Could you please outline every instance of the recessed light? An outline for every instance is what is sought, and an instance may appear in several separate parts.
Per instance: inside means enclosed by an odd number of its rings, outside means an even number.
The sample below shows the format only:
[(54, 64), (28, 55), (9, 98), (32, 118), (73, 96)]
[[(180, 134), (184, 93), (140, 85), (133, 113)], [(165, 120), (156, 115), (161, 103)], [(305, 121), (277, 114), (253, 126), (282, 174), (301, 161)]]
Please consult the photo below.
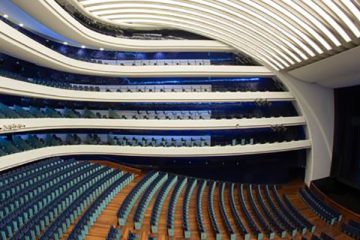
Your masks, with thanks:
[(103, 48), (99, 48), (100, 51), (103, 51), (105, 49)]
[(25, 25), (22, 23), (20, 23), (19, 26), (22, 27)]
[(4, 18), (8, 18), (8, 15), (6, 14), (3, 15)]
[(87, 47), (84, 45), (81, 46), (82, 50), (83, 49)]
[(66, 42), (63, 42), (64, 45), (68, 45), (68, 42), (64, 41)]

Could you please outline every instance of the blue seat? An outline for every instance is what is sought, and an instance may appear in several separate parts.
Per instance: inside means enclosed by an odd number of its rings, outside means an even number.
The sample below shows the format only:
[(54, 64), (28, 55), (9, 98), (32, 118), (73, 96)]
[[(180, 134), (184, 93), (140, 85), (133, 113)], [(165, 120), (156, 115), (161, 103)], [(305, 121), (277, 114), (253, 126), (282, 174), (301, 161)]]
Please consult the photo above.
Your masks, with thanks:
[(238, 194), (240, 202), (241, 209), (254, 236), (259, 240), (263, 239), (263, 234), (258, 227), (255, 222), (252, 218), (248, 210), (247, 209), (245, 202), (244, 191), (244, 185), (240, 184), (238, 184)]
[(166, 220), (167, 230), (169, 236), (172, 237), (174, 236), (174, 222), (175, 208), (181, 192), (185, 186), (187, 182), (188, 181), (186, 177), (180, 177), (174, 189), (170, 198), (170, 200), (167, 211), (167, 216)]
[(225, 184), (226, 186), (225, 182), (221, 182), (223, 183), (220, 183), (219, 192), (219, 201), (218, 201), (221, 217), (226, 229), (228, 235), (230, 240), (235, 240), (236, 238), (236, 236), (229, 220), (229, 217), (226, 212), (225, 207), (224, 198)]

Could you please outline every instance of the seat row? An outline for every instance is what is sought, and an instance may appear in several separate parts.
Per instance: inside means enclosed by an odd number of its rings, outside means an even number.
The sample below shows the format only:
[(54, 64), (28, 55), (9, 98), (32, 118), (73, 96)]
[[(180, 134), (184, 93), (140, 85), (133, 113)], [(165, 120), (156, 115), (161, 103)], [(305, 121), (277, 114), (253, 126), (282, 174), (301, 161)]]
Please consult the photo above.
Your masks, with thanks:
[(120, 240), (121, 233), (121, 229), (117, 228), (113, 227), (115, 226), (110, 226), (108, 233), (106, 237), (106, 240)]
[(0, 118), (94, 118), (125, 119), (123, 120), (132, 119), (159, 119), (175, 119), (179, 120), (186, 119), (192, 120), (199, 119), (211, 119), (211, 111), (204, 110), (196, 111), (165, 111), (153, 110), (145, 111), (137, 110), (139, 111), (125, 110), (115, 110), (111, 109), (107, 110), (91, 110), (86, 108), (84, 109), (72, 109), (68, 108), (58, 109), (49, 107), (41, 108), (36, 107), (32, 106), (28, 107), (12, 106), (8, 106), (0, 103)]
[(144, 190), (148, 188), (154, 180), (158, 177), (159, 173), (157, 172), (150, 172), (144, 177), (137, 184), (126, 197), (117, 211), (118, 223), (120, 226), (124, 226), (127, 220), (129, 214), (132, 208), (136, 202), (142, 194)]
[(299, 193), (301, 197), (304, 201), (314, 212), (316, 214), (323, 220), (329, 224), (333, 224), (338, 221), (341, 221), (342, 215), (331, 208), (314, 195), (308, 187), (304, 187), (299, 190)]
[[(188, 84), (168, 85), (170, 84), (152, 85), (143, 85), (139, 84), (133, 85), (101, 85), (87, 84), (65, 83), (59, 83), (56, 87), (72, 90), (84, 91), (107, 92), (126, 92), (130, 93), (135, 92), (139, 93), (140, 92), (201, 92), (264, 92), (277, 91), (281, 91), (284, 89), (273, 87), (275, 88), (257, 88), (256, 85), (250, 83), (232, 84), (231, 83), (225, 84)], [(52, 81), (38, 80), (34, 80), (33, 83), (44, 85), (52, 86)]]
[[(314, 233), (315, 228), (291, 203), (285, 194), (281, 200), (276, 186), (270, 185), (244, 185), (183, 176), (162, 172), (150, 171), (137, 182), (120, 205), (117, 212), (117, 227), (113, 227), (109, 230), (108, 239), (119, 239), (122, 234), (122, 228), (128, 224), (130, 213), (133, 209), (134, 214), (131, 220), (135, 228), (135, 232), (130, 232), (128, 238), (132, 239), (137, 237), (137, 233), (143, 226), (145, 213), (154, 199), (150, 219), (150, 231), (157, 236), (159, 225), (159, 217), (163, 208), (166, 212), (166, 225), (168, 237), (174, 237), (174, 225), (175, 217), (181, 218), (183, 237), (192, 240), (191, 229), (198, 228), (201, 239), (207, 239), (212, 235), (219, 239), (225, 236), (230, 239), (237, 239), (236, 232), (243, 238), (248, 240), (252, 234), (256, 239), (261, 240), (264, 235), (271, 240), (277, 235), (282, 238), (290, 237), (295, 239), (298, 232), (302, 237), (308, 231)], [(69, 233), (67, 239), (84, 239), (97, 218), (114, 196), (133, 180), (134, 175), (85, 161), (65, 160), (55, 158), (49, 160), (37, 162), (5, 173), (0, 175), (0, 185), (2, 189), (0, 196), (0, 235), (2, 239), (61, 239), (68, 230), (70, 225), (74, 226)], [(203, 205), (203, 194), (208, 187), (207, 202), (207, 214), (210, 220), (211, 232), (207, 232), (204, 225)], [(196, 201), (195, 214), (196, 226), (191, 226), (190, 215), (190, 201)], [(184, 197), (181, 206), (181, 216), (175, 216), (175, 209), (182, 193)], [(354, 223), (349, 223), (350, 227), (342, 227), (349, 234), (354, 234)], [(238, 192), (238, 200), (235, 199), (234, 193), (236, 185)], [(225, 194), (228, 190), (228, 200), (230, 207), (225, 202)], [(213, 201), (218, 187), (218, 201)], [(220, 229), (220, 225), (224, 226), (225, 231)], [(220, 211), (220, 215), (216, 214), (216, 209)], [(320, 239), (329, 239), (322, 235)], [(196, 196), (192, 197), (196, 188)], [(232, 218), (235, 224), (230, 223)], [(167, 197), (169, 201), (165, 204)]]
[(151, 231), (153, 233), (157, 233), (160, 215), (161, 210), (164, 204), (166, 198), (168, 194), (176, 183), (179, 177), (175, 176), (169, 176), (167, 180), (162, 187), (157, 197), (151, 213), (150, 221)]
[(185, 238), (190, 238), (190, 233), (189, 215), (189, 211), (190, 199), (194, 190), (197, 185), (197, 180), (191, 178), (188, 182), (187, 188), (186, 188), (183, 202), (182, 209), (182, 217), (183, 215), (182, 221), (183, 229)]
[(210, 220), (211, 225), (213, 233), (214, 233), (215, 237), (216, 240), (220, 240), (221, 239), (221, 235), (219, 229), (219, 224), (217, 219), (215, 215), (214, 202), (214, 195), (216, 184), (216, 182), (215, 181), (211, 181), (210, 183), (209, 181), (209, 188), (207, 201), (208, 207), (208, 213)]
[[(265, 234), (269, 239), (273, 239), (277, 235), (282, 238), (290, 237), (295, 239), (297, 232), (303, 237), (308, 229), (312, 234), (315, 229), (291, 204), (288, 199), (281, 200), (277, 191), (276, 186), (264, 185), (246, 185), (238, 184), (239, 202), (241, 212), (245, 219), (241, 218), (236, 206), (234, 195), (235, 183), (218, 182), (209, 180), (178, 176), (170, 174), (166, 178), (164, 174), (160, 172), (150, 172), (132, 189), (122, 204), (119, 209), (124, 212), (130, 211), (133, 207), (135, 212), (133, 222), (136, 230), (141, 230), (143, 225), (142, 218), (144, 213), (151, 199), (157, 196), (151, 212), (150, 224), (152, 234), (158, 234), (158, 218), (161, 208), (165, 208), (164, 204), (164, 200), (173, 188), (168, 204), (167, 211), (167, 233), (169, 237), (174, 237), (174, 227), (175, 207), (182, 191), (183, 192), (182, 213), (182, 225), (183, 235), (185, 239), (191, 239), (191, 228), (189, 218), (189, 206), (192, 194), (197, 186), (195, 217), (197, 226), (201, 239), (207, 239), (210, 235), (214, 235), (217, 240), (223, 238), (220, 227), (220, 220), (225, 228), (228, 239), (236, 239), (235, 227), (244, 239), (250, 239), (250, 235), (245, 228), (245, 224), (248, 225), (251, 232), (257, 239), (261, 240)], [(204, 225), (204, 218), (202, 210), (202, 204), (203, 192), (208, 185), (207, 204), (207, 209), (211, 227), (212, 233), (206, 231)], [(224, 199), (225, 189), (228, 188), (231, 216), (227, 213)], [(215, 212), (214, 197), (217, 184), (219, 198), (216, 206), (220, 212), (220, 216), (216, 216)], [(119, 217), (119, 222), (120, 228), (126, 224), (126, 214)], [(255, 218), (249, 212), (246, 202), (250, 202), (250, 210), (254, 214)], [(236, 224), (232, 225), (229, 219), (234, 218)], [(245, 193), (244, 188), (246, 188), (247, 199), (245, 199)], [(135, 204), (139, 198), (138, 205)], [(128, 207), (125, 211), (124, 205)]]
[(149, 186), (144, 193), (141, 198), (133, 218), (135, 229), (137, 230), (141, 229), (145, 212), (153, 197), (158, 191), (166, 180), (168, 179), (168, 174), (161, 172)]
[[(152, 234), (158, 233), (158, 214), (171, 187), (175, 187), (170, 197), (167, 212), (167, 228), (169, 237), (174, 236), (174, 219), (175, 207), (181, 193), (184, 189), (184, 198), (182, 204), (182, 228), (184, 238), (191, 239), (191, 235), (189, 219), (189, 211), (190, 197), (197, 185), (198, 187), (196, 198), (196, 222), (200, 235), (200, 239), (207, 239), (208, 234), (204, 227), (204, 218), (202, 212), (202, 195), (207, 183), (209, 188), (207, 199), (207, 209), (210, 220), (212, 231), (217, 239), (222, 239), (222, 234), (219, 228), (219, 221), (222, 221), (229, 239), (236, 239), (234, 228), (236, 226), (241, 235), (246, 239), (250, 239), (250, 235), (247, 231), (237, 210), (234, 195), (234, 184), (222, 182), (209, 181), (185, 177), (169, 175), (166, 181), (160, 171), (154, 180), (149, 185), (148, 189), (143, 188), (144, 180), (148, 179), (148, 175), (143, 178), (134, 188), (129, 195), (131, 196), (133, 191), (142, 196), (137, 206), (133, 204), (127, 206), (136, 208), (133, 222), (136, 230), (142, 229), (142, 222), (139, 213), (144, 214), (148, 204), (158, 191), (151, 213), (150, 224)], [(286, 205), (277, 194), (278, 199), (274, 201), (277, 196), (271, 196), (271, 193), (278, 194), (275, 186), (263, 185), (247, 185), (247, 193), (251, 211), (255, 216), (255, 221), (252, 216), (248, 211), (243, 191), (244, 186), (239, 183), (238, 188), (241, 210), (245, 217), (245, 221), (250, 228), (252, 233), (259, 239), (263, 238), (263, 231), (271, 240), (276, 234), (283, 239), (288, 234), (291, 238), (295, 237), (297, 232), (296, 223), (300, 226), (306, 225), (298, 223), (303, 221), (298, 219), (298, 215), (302, 217), (295, 208), (287, 209)], [(224, 198), (225, 188), (228, 184), (229, 189), (229, 196), (231, 211), (231, 215), (226, 214)], [(219, 195), (218, 207), (221, 213), (219, 220), (216, 216), (214, 202), (215, 189), (217, 184), (219, 184), (218, 191)], [(232, 216), (237, 224), (232, 226), (229, 220)], [(307, 231), (302, 228), (299, 234), (304, 235)], [(263, 230), (259, 231), (256, 221)], [(291, 216), (292, 221), (289, 221), (288, 216)], [(266, 196), (264, 199), (262, 191)], [(277, 192), (270, 192), (271, 189)], [(124, 226), (124, 222), (119, 226)]]
[(110, 168), (87, 162), (80, 162), (73, 160), (64, 160), (55, 158), (21, 167), (0, 175), (0, 181), (4, 187), (4, 191), (1, 196), (0, 217), (0, 233), (1, 239), (17, 239), (21, 240), (40, 239), (60, 239), (63, 234), (71, 223), (72, 224), (91, 203), (95, 202), (102, 193), (107, 192), (107, 189), (123, 175), (122, 173)]
[(109, 145), (130, 146), (153, 147), (199, 147), (210, 146), (211, 142), (209, 137), (189, 136), (174, 137), (170, 136), (137, 136), (125, 135), (95, 134), (53, 134), (39, 135), (33, 134), (25, 136), (13, 136), (9, 139), (0, 138), (0, 156), (4, 156), (10, 154), (46, 147), (65, 145)]
[(348, 222), (341, 225), (341, 228), (342, 232), (343, 232), (349, 236), (357, 240), (360, 240), (360, 223), (352, 220), (349, 220)]
[(200, 85), (202, 84), (194, 85), (139, 85), (93, 85), (75, 84), (71, 84), (70, 86), (72, 90), (87, 91), (113, 92), (170, 92), (212, 92), (212, 86), (207, 84), (208, 85)]
[[(279, 223), (280, 227), (282, 227), (290, 236), (294, 237), (297, 233), (297, 229), (294, 225), (285, 215), (282, 211), (282, 209), (277, 207), (275, 202), (271, 196), (269, 185), (264, 186), (265, 195), (265, 199), (268, 205), (274, 221)], [(260, 186), (259, 187), (259, 191), (261, 191)]]
[(185, 177), (179, 177), (177, 182), (171, 195), (167, 210), (166, 224), (167, 228), (167, 232), (169, 237), (173, 237), (174, 235), (174, 225), (175, 211), (178, 200), (181, 193), (188, 181), (189, 180)]
[[(45, 232), (41, 235), (40, 240), (50, 239), (59, 239), (66, 231), (69, 228), (70, 224), (80, 217), (81, 215), (90, 205), (93, 202), (98, 198), (102, 191), (109, 187), (115, 181), (120, 178), (122, 174), (117, 172), (109, 174), (111, 175), (105, 177), (96, 183), (78, 197), (75, 202), (67, 206), (66, 205), (66, 210), (61, 213), (58, 218), (52, 224), (47, 227)], [(96, 175), (95, 179), (99, 177)]]
[(268, 223), (270, 228), (271, 228), (271, 231), (275, 233), (282, 238), (284, 238), (285, 237), (287, 233), (284, 229), (279, 220), (275, 218), (273, 214), (268, 207), (264, 198), (263, 197), (261, 189), (261, 185), (258, 185), (255, 190), (257, 200), (260, 206), (261, 212), (262, 210), (263, 215)]
[(177, 65), (212, 65), (211, 60), (209, 59), (170, 59), (148, 60), (119, 60), (97, 59), (93, 59), (81, 58), (81, 60), (85, 60), (94, 63), (109, 65), (131, 66), (156, 66)]
[(278, 136), (273, 136), (269, 133), (264, 133), (261, 137), (259, 132), (257, 138), (249, 137), (250, 138), (243, 137), (239, 139), (230, 137), (226, 141), (218, 142), (219, 138), (216, 136), (205, 135), (195, 136), (189, 136), (145, 135), (125, 135), (121, 134), (93, 133), (80, 133), (76, 134), (72, 133), (57, 133), (53, 134), (32, 134), (20, 135), (14, 134), (7, 137), (0, 138), (0, 156), (41, 148), (48, 147), (70, 145), (101, 145), (124, 146), (153, 147), (209, 147), (234, 146), (260, 144), (297, 141), (297, 138), (292, 139), (288, 135), (284, 140), (282, 135)]
[(13, 105), (15, 106), (10, 106), (0, 103), (0, 118), (82, 118), (125, 119), (123, 120), (131, 119), (135, 120), (139, 119), (176, 120), (189, 119), (187, 120), (206, 119), (233, 119), (273, 117), (277, 117), (292, 116), (284, 112), (285, 115), (278, 114), (270, 111), (262, 112), (264, 111), (253, 111), (249, 109), (244, 112), (225, 111), (199, 110), (116, 110), (112, 109), (104, 110), (94, 110), (85, 108), (83, 109), (59, 108), (54, 108), (50, 107), (40, 108), (34, 106), (24, 107)]
[[(243, 220), (241, 220), (239, 213), (237, 210), (236, 205), (234, 194), (235, 183), (229, 183), (229, 190), (228, 195), (230, 202), (230, 207), (232, 216), (235, 220), (235, 223), (241, 235), (244, 240), (248, 240), (250, 239), (250, 235), (246, 229), (244, 224)], [(248, 219), (249, 216), (246, 216), (247, 221), (252, 230), (250, 231), (253, 231), (252, 226), (253, 222)], [(243, 201), (240, 205), (241, 205), (241, 209), (242, 209), (245, 215), (247, 214), (247, 209), (245, 213), (244, 211), (244, 207), (246, 206), (242, 206)], [(254, 229), (255, 230), (255, 234), (253, 235), (257, 236), (259, 233)]]
[(200, 180), (199, 182), (199, 186), (196, 197), (196, 220), (198, 225), (198, 229), (200, 233), (200, 239), (203, 240), (207, 237), (205, 228), (204, 224), (204, 220), (202, 202), (202, 198), (207, 182), (206, 180)]
[(249, 185), (248, 188), (248, 201), (249, 199), (251, 209), (254, 214), (256, 219), (259, 224), (259, 225), (265, 234), (265, 236), (269, 239), (274, 239), (275, 237), (275, 233), (261, 213), (255, 202), (255, 199), (252, 185)]
[[(281, 199), (277, 190), (277, 187), (274, 185), (270, 187), (266, 186), (266, 191), (268, 198), (270, 194), (270, 190), (274, 196), (275, 202), (278, 206), (278, 211), (282, 218), (284, 222), (285, 220), (288, 224), (288, 230), (292, 229), (292, 233), (295, 234), (296, 231), (298, 231), (304, 235), (308, 229), (313, 234), (315, 229), (312, 224), (307, 221), (303, 216), (298, 216), (298, 212), (294, 212), (291, 210), (296, 210), (291, 206), (286, 206), (286, 202), (291, 203), (286, 199), (284, 199), (284, 203)], [(284, 198), (286, 197), (284, 194)], [(272, 205), (274, 204), (273, 202)]]
[(90, 228), (93, 225), (97, 218), (111, 200), (111, 199), (133, 180), (134, 175), (127, 173), (117, 180), (101, 194), (83, 214), (74, 227), (67, 238), (69, 240), (80, 240), (84, 239)]
[(221, 182), (223, 183), (220, 183), (219, 192), (219, 200), (218, 202), (222, 220), (225, 226), (227, 234), (228, 234), (230, 240), (235, 240), (236, 238), (233, 228), (229, 220), (229, 217), (226, 212), (225, 207), (224, 198), (225, 182)]

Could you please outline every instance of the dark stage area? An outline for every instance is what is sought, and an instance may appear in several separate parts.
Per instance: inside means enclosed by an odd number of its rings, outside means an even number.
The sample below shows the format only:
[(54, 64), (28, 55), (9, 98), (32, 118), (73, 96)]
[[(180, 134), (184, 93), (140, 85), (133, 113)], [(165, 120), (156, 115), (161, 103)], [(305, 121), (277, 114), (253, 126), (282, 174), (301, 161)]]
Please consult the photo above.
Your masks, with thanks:
[(330, 198), (339, 204), (352, 211), (356, 213), (360, 214), (360, 191), (356, 188), (351, 187), (347, 184), (341, 182), (333, 178), (329, 177), (327, 178), (320, 179), (312, 182), (317, 188)]

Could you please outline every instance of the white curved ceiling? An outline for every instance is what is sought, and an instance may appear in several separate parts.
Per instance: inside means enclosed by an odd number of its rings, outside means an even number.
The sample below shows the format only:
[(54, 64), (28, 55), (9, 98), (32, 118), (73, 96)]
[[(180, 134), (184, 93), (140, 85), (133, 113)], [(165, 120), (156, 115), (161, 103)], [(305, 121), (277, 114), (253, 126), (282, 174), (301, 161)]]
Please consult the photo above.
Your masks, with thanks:
[(196, 33), (207, 32), (218, 32), (208, 36), (230, 45), (271, 66), (277, 70), (297, 66), (303, 63), (320, 59), (352, 47), (359, 44), (360, 30), (360, 19), (359, 2), (351, 0), (293, 0), (289, 1), (257, 0), (135, 0), (70, 0), (87, 14), (100, 20), (125, 26), (157, 28), (174, 28), (186, 30), (194, 28)]

